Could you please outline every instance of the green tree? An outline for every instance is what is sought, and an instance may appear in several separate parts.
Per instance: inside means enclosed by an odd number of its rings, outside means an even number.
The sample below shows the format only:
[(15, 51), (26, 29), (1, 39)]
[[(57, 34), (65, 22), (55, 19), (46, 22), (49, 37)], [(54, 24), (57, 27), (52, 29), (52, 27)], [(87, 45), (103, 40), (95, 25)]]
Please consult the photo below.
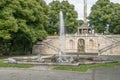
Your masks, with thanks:
[(78, 16), (77, 13), (74, 8), (74, 5), (71, 4), (67, 1), (62, 1), (61, 3), (58, 1), (54, 1), (50, 3), (49, 6), (49, 13), (48, 11), (49, 19), (50, 23), (48, 27), (46, 27), (46, 31), (51, 35), (54, 35), (56, 32), (58, 35), (59, 29), (59, 12), (62, 11), (64, 16), (64, 20), (66, 31), (66, 33), (74, 33), (78, 30), (77, 29), (79, 22), (77, 19)]
[(89, 20), (90, 26), (94, 27), (95, 31), (98, 33), (104, 33), (104, 31), (105, 31), (107, 27), (111, 25), (110, 22), (111, 24), (111, 18), (113, 11), (112, 2), (111, 4), (110, 0), (98, 0), (95, 5), (92, 6), (91, 11), (91, 12), (88, 18)]
[(9, 51), (19, 50), (23, 50), (23, 51), (27, 52), (27, 49), (32, 48), (32, 44), (36, 42), (37, 40), (41, 40), (45, 38), (46, 38), (47, 34), (44, 28), (46, 27), (44, 26), (48, 26), (49, 20), (48, 22), (47, 12), (46, 14), (47, 7), (46, 2), (45, 4), (44, 0), (1, 0), (0, 5), (0, 38), (2, 38), (5, 44), (9, 47)]
[(120, 34), (120, 4), (114, 4), (113, 2), (113, 11), (114, 9), (111, 19), (110, 31), (109, 29), (110, 33), (116, 34)]

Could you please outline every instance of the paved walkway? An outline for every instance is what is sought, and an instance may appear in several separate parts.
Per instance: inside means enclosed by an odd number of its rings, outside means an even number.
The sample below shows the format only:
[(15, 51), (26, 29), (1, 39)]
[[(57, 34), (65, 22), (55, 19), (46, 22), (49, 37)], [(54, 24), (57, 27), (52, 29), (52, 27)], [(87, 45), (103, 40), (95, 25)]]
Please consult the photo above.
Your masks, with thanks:
[(62, 71), (52, 70), (50, 67), (46, 66), (37, 66), (29, 69), (25, 69), (9, 68), (0, 68), (0, 80), (120, 80), (120, 65), (119, 67), (111, 68), (101, 68), (93, 70), (89, 70), (89, 71), (84, 73), (82, 72), (78, 72), (66, 71)]

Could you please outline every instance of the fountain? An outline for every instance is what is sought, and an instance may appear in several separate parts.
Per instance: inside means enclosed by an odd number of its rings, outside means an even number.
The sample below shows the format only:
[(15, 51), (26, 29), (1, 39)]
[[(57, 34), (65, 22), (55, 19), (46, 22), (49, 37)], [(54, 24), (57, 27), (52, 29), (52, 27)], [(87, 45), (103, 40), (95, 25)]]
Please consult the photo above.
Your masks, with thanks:
[(61, 55), (64, 53), (65, 45), (65, 30), (64, 23), (63, 14), (61, 10), (59, 15), (60, 23), (59, 31), (60, 29), (59, 34), (59, 47), (60, 49), (59, 56), (63, 56)]
[(63, 12), (61, 10), (59, 14), (59, 20), (60, 18), (59, 22), (60, 20), (59, 33), (59, 50), (60, 48), (59, 55), (58, 62), (67, 62), (67, 60), (64, 55), (65, 49), (64, 51), (65, 47), (65, 30), (64, 21)]

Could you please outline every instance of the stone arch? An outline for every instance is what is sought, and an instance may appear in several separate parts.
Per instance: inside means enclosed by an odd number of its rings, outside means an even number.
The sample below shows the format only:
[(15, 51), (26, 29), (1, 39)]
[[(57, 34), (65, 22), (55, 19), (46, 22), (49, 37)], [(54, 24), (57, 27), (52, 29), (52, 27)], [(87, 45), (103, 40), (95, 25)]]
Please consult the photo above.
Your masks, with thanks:
[(85, 40), (83, 39), (78, 39), (78, 52), (81, 53), (85, 52)]
[(73, 49), (74, 45), (74, 41), (73, 40), (69, 40), (70, 49)]

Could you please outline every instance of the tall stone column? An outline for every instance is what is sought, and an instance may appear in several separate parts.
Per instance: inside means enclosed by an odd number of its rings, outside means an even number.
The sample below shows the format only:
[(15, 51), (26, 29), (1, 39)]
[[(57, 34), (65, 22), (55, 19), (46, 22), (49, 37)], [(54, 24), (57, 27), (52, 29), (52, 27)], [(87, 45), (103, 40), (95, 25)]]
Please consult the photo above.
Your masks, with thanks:
[(87, 0), (84, 0), (84, 23), (87, 23), (87, 18), (86, 20), (87, 16)]

